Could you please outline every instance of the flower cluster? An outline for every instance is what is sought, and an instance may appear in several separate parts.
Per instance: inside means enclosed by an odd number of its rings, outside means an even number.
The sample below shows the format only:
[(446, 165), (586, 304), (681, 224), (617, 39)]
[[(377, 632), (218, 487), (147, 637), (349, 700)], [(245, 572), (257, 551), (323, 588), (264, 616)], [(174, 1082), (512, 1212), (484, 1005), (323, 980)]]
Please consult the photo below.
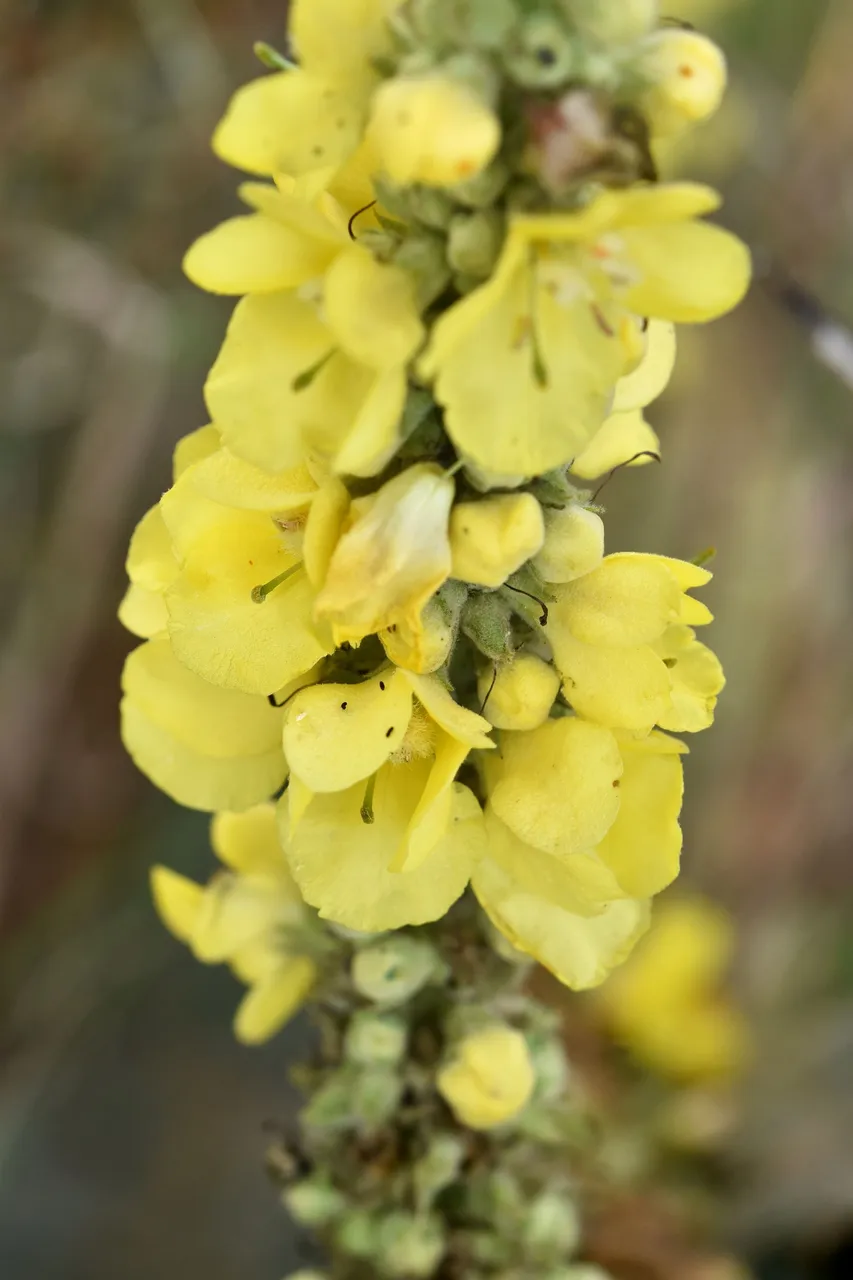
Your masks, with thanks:
[(239, 188), (249, 212), (223, 223), (189, 249), (185, 271), (203, 289), (240, 297), (205, 388), (211, 423), (180, 442), (173, 485), (133, 534), (122, 621), (146, 642), (129, 657), (124, 677), (123, 738), (140, 769), (181, 804), (218, 813), (216, 831), (264, 823), (264, 867), (237, 865), (220, 837), (217, 848), (241, 878), (198, 893), (158, 873), (163, 914), (203, 959), (230, 959), (252, 984), (250, 999), (282, 1010), (311, 977), (288, 956), (286, 994), (280, 959), (244, 968), (239, 919), (263, 938), (294, 908), (291, 881), (319, 915), (354, 930), (378, 932), (439, 919), (470, 885), (501, 935), (577, 989), (598, 984), (645, 931), (650, 901), (679, 871), (683, 743), (673, 735), (707, 728), (724, 681), (717, 659), (695, 636), (711, 614), (691, 593), (711, 576), (694, 563), (643, 553), (605, 554), (602, 514), (582, 482), (659, 455), (644, 409), (664, 390), (675, 358), (674, 324), (712, 320), (739, 302), (748, 284), (749, 257), (737, 238), (703, 219), (719, 202), (707, 187), (656, 181), (655, 146), (715, 110), (726, 80), (722, 55), (703, 35), (658, 23), (656, 0), (295, 0), (290, 9), (291, 60), (265, 49), (276, 69), (238, 92), (213, 139), (218, 155), (256, 178)]

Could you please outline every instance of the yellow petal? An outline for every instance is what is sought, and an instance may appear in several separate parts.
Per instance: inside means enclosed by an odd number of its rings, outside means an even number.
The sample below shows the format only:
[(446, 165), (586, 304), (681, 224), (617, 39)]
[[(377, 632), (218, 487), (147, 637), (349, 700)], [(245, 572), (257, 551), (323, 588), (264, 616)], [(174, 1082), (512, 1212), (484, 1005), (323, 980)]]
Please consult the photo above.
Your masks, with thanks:
[(204, 890), (201, 906), (191, 940), (191, 945), (196, 958), (205, 963), (220, 963), (293, 918), (294, 914), (292, 901), (280, 899), (275, 881), (223, 872), (215, 876)]
[(124, 627), (139, 638), (148, 639), (165, 631), (168, 620), (165, 604), (162, 593), (147, 590), (134, 584), (130, 584), (119, 606), (118, 617)]
[(304, 1003), (317, 978), (317, 967), (308, 957), (293, 957), (284, 960), (279, 970), (251, 988), (239, 1005), (234, 1024), (235, 1037), (242, 1043), (252, 1045), (264, 1043), (277, 1033)]
[(318, 590), (323, 584), (349, 508), (350, 502), (348, 491), (337, 478), (333, 477), (318, 489), (306, 522), (303, 549), (303, 556), (306, 574), (313, 587)]
[(441, 733), (435, 745), (435, 754), (427, 781), (417, 806), (408, 825), (404, 840), (389, 866), (389, 870), (404, 873), (416, 870), (426, 859), (446, 833), (451, 819), (453, 796), (452, 785), (458, 771), (468, 754), (469, 747), (447, 734)]
[(622, 750), (624, 768), (619, 791), (621, 803), (618, 817), (599, 845), (596, 852), (613, 873), (627, 895), (633, 897), (649, 897), (659, 892), (674, 880), (678, 873), (682, 839), (678, 821), (683, 795), (683, 771), (679, 756), (646, 749), (640, 740), (632, 749), (623, 743)]
[(664, 320), (653, 319), (648, 322), (645, 353), (636, 370), (620, 379), (616, 386), (612, 408), (612, 413), (623, 413), (643, 408), (658, 398), (667, 386), (674, 367), (676, 355), (676, 333), (674, 324)]
[(347, 434), (354, 412), (371, 389), (373, 374), (335, 351), (334, 339), (311, 305), (290, 292), (246, 297), (235, 308), (224, 344), (208, 378), (205, 391), (209, 409), (230, 452), (266, 470), (277, 473), (302, 464), (307, 440), (322, 453), (334, 454)]
[[(279, 751), (283, 712), (272, 708), (266, 699), (215, 686), (198, 677), (177, 659), (168, 640), (158, 637), (136, 648), (127, 658), (122, 679), (122, 688), (128, 699), (146, 717), (193, 751), (225, 760), (235, 756), (253, 756)], [(266, 793), (261, 793), (256, 800), (266, 799)], [(228, 808), (227, 803), (213, 807)]]
[(289, 17), (290, 36), (301, 64), (338, 82), (345, 83), (353, 92), (374, 78), (373, 64), (375, 59), (393, 51), (393, 41), (388, 19), (402, 0), (294, 0)]
[[(584, 449), (603, 420), (608, 402), (624, 359), (621, 343), (601, 327), (590, 305), (582, 298), (564, 302), (531, 279), (531, 263), (523, 261), (504, 284), (489, 283), (454, 305), (436, 324), (422, 367), (425, 376), (434, 376), (436, 396), (446, 411), (446, 428), (460, 452), (486, 470), (531, 476), (561, 465)], [(532, 294), (535, 314), (531, 314)]]
[(417, 311), (413, 278), (401, 268), (382, 263), (367, 249), (354, 245), (338, 257), (327, 273), (324, 286), (324, 307), (329, 326), (342, 348), (354, 359), (378, 370), (407, 363), (422, 342), (425, 331)]
[(431, 718), (449, 735), (470, 748), (489, 749), (495, 745), (489, 735), (492, 726), (481, 716), (459, 705), (441, 679), (434, 675), (419, 675), (411, 671), (401, 670), (398, 675), (407, 683)]
[(567, 986), (575, 990), (583, 990), (599, 985), (615, 967), (623, 962), (648, 926), (648, 903), (628, 899), (612, 902), (598, 915), (587, 917), (572, 914), (538, 896), (518, 891), (514, 883), (493, 861), (486, 859), (474, 869), (473, 886), (480, 902), (495, 925), (517, 949), (533, 956)]
[(513, 218), (511, 228), (512, 234), (525, 243), (572, 243), (594, 240), (605, 233), (626, 228), (670, 224), (716, 210), (721, 202), (719, 194), (711, 188), (700, 183), (679, 182), (635, 186), (619, 190), (602, 190), (587, 204), (569, 213), (518, 215)]
[(591, 721), (613, 728), (621, 728), (647, 733), (671, 708), (669, 673), (661, 657), (649, 646), (604, 648), (579, 642), (556, 619), (549, 625), (548, 633), (557, 666), (563, 678), (563, 693), (578, 714)]
[(261, 214), (232, 217), (198, 239), (186, 254), (183, 264), (184, 272), (193, 283), (211, 293), (233, 295), (270, 292), (297, 287), (324, 272), (338, 247), (326, 241), (309, 239), (283, 224)]
[(619, 807), (619, 782), (623, 767), (617, 743), (611, 731), (575, 718), (567, 717), (547, 722), (531, 733), (502, 734), (502, 756), (497, 777), (490, 791), (490, 803), (496, 815), (521, 839), (548, 853), (563, 855), (589, 850), (597, 844), (615, 820)]
[(450, 568), (450, 552), (447, 528), (455, 484), (434, 464), (419, 464), (408, 468), (381, 488), (364, 514), (355, 521), (336, 545), (324, 586), (316, 600), (316, 616), (331, 623), (336, 642), (355, 641), (402, 621), (415, 626), (426, 603), (447, 578)]
[(290, 769), (312, 791), (320, 793), (341, 791), (374, 774), (403, 741), (411, 715), (412, 695), (401, 672), (388, 670), (365, 682), (355, 685), (336, 684), (318, 685), (297, 694), (287, 709), (284, 732), (284, 748)]
[(369, 477), (381, 472), (394, 455), (400, 443), (400, 426), (408, 389), (406, 370), (402, 367), (393, 367), (376, 375), (363, 400), (354, 413), (348, 432), (338, 447), (330, 450), (334, 470), (339, 474)]
[(623, 294), (625, 304), (639, 314), (682, 323), (695, 323), (713, 319), (730, 310), (742, 300), (749, 286), (751, 267), (749, 251), (739, 239), (723, 229), (706, 223), (681, 222), (650, 226), (625, 228), (620, 234), (624, 245), (622, 253), (640, 279)]
[[(261, 513), (220, 508), (222, 517), (188, 548), (182, 572), (166, 594), (170, 637), (177, 657), (196, 673), (212, 683), (250, 693), (269, 694), (314, 665), (328, 651), (311, 624), (313, 593), (298, 561), (285, 546), (271, 518)], [(262, 603), (253, 598), (253, 590), (292, 570), (291, 576), (270, 591)]]
[(319, 76), (298, 69), (259, 78), (237, 91), (213, 136), (213, 150), (224, 161), (246, 171), (267, 176), (281, 171), (295, 175), (319, 173), (327, 180), (357, 147), (364, 110), (363, 105)]
[(451, 821), (448, 832), (418, 869), (400, 874), (388, 870), (425, 787), (430, 769), (429, 761), (384, 767), (377, 777), (373, 806), (375, 822), (365, 825), (360, 814), (364, 789), (361, 783), (348, 791), (316, 797), (291, 838), (286, 837), (286, 805), (283, 801), (286, 849), (293, 874), (306, 900), (325, 917), (359, 931), (376, 932), (439, 919), (465, 889), (473, 864), (484, 852), (484, 830), (479, 805), (469, 790), (454, 783)]
[(487, 1130), (504, 1123), (520, 1112), (531, 1098), (536, 1082), (536, 1075), (525, 1037), (520, 1031), (503, 1024), (495, 1023), (472, 1031), (454, 1045), (451, 1058), (438, 1072), (436, 1080), (438, 1089), (461, 1123), (476, 1130)]
[(556, 603), (551, 606), (548, 626), (566, 630), (583, 643), (594, 645), (631, 647), (650, 643), (660, 637), (670, 623), (678, 620), (683, 598), (674, 573), (656, 557), (639, 554), (621, 553), (609, 556), (593, 571), (556, 590)]
[(158, 865), (151, 869), (150, 877), (151, 889), (155, 907), (162, 921), (173, 935), (181, 942), (189, 943), (195, 929), (204, 893), (202, 886), (164, 866)]
[(627, 464), (634, 467), (647, 465), (655, 459), (647, 456), (638, 457), (639, 453), (660, 453), (660, 441), (656, 433), (644, 418), (640, 408), (630, 411), (611, 414), (594, 435), (590, 443), (571, 463), (571, 472), (582, 479), (593, 479), (619, 466)]
[(498, 665), (496, 669), (485, 668), (478, 681), (478, 696), (483, 707), (483, 715), (491, 724), (500, 729), (519, 731), (529, 731), (537, 728), (547, 720), (560, 687), (560, 676), (552, 665), (532, 653), (519, 652), (509, 661)]
[(213, 425), (207, 425), (181, 438), (176, 444), (173, 455), (173, 481), (175, 484), (185, 471), (219, 449), (221, 444), (219, 433)]
[(488, 842), (488, 855), (514, 883), (517, 892), (534, 895), (573, 914), (584, 916), (600, 914), (609, 902), (626, 897), (625, 892), (607, 865), (592, 852), (573, 853), (560, 858), (546, 853), (522, 841), (498, 818), (491, 807), (487, 807), (485, 817)]
[(220, 448), (193, 466), (191, 485), (207, 499), (227, 506), (279, 514), (292, 514), (307, 510), (318, 490), (315, 482), (305, 464), (273, 474), (234, 456), (228, 449)]
[(671, 684), (671, 709), (658, 720), (661, 727), (675, 732), (697, 732), (709, 727), (712, 723), (718, 695), (725, 685), (725, 677), (717, 656), (708, 648), (697, 641), (691, 629), (683, 626), (671, 627), (654, 646), (657, 653), (666, 661)]
[(126, 697), (121, 704), (122, 739), (129, 754), (137, 766), (154, 784), (180, 804), (190, 808), (211, 812), (221, 809), (241, 811), (266, 799), (280, 789), (286, 773), (283, 754), (280, 747), (255, 755), (228, 757), (207, 755), (188, 746), (174, 735), (150, 719)]
[[(290, 879), (285, 859), (279, 843), (275, 805), (267, 803), (259, 805), (242, 813), (217, 813), (211, 823), (211, 844), (218, 858), (232, 870), (247, 875), (258, 874), (281, 879), (284, 887)], [(298, 898), (294, 885), (292, 894)]]
[(498, 587), (541, 549), (545, 533), (542, 509), (532, 493), (498, 495), (478, 501), (457, 503), (452, 509), (450, 521), (450, 540), (452, 559), (451, 576), (459, 580), (488, 587)]
[(149, 510), (136, 527), (131, 538), (126, 564), (128, 576), (133, 584), (153, 593), (162, 592), (176, 577), (178, 568), (172, 549), (171, 537), (163, 519), (159, 504)]

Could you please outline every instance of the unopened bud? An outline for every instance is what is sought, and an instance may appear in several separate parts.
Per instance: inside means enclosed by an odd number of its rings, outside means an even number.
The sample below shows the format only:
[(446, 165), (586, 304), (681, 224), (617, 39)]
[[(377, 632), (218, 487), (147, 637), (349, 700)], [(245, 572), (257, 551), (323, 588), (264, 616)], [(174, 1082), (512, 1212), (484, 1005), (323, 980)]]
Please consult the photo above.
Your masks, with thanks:
[(672, 135), (711, 116), (720, 105), (726, 87), (726, 65), (724, 55), (714, 42), (697, 32), (668, 27), (655, 33), (646, 41), (639, 68), (649, 83), (639, 104), (648, 121), (651, 133), (658, 137)]
[(379, 637), (387, 655), (395, 665), (418, 674), (428, 674), (436, 671), (448, 660), (455, 636), (455, 628), (440, 600), (434, 596), (423, 609), (418, 627), (413, 626), (404, 620), (380, 633)]
[(440, 970), (440, 961), (436, 952), (429, 944), (411, 937), (397, 935), (359, 951), (353, 959), (351, 969), (352, 982), (360, 995), (379, 1004), (390, 1007), (404, 1003), (426, 985)]
[(407, 1029), (405, 1022), (390, 1015), (377, 1014), (369, 1010), (363, 1010), (356, 1013), (348, 1026), (345, 1039), (345, 1053), (349, 1060), (360, 1065), (395, 1065), (402, 1057), (406, 1047)]
[(392, 1276), (427, 1277), (432, 1275), (444, 1254), (445, 1242), (441, 1221), (434, 1216), (417, 1216), (399, 1212), (389, 1215), (382, 1223), (379, 1230), (379, 1259), (382, 1269)]
[(495, 211), (481, 211), (470, 214), (458, 214), (450, 224), (447, 250), (448, 260), (454, 271), (464, 273), (480, 279), (490, 275), (497, 261), (502, 246), (504, 230), (503, 218)]
[(581, 1227), (578, 1211), (573, 1202), (557, 1192), (546, 1191), (531, 1202), (526, 1211), (523, 1228), (523, 1236), (527, 1257), (544, 1262), (573, 1253), (580, 1241)]
[(508, 662), (499, 665), (494, 673), (487, 669), (478, 678), (478, 692), (483, 709), (482, 713), (496, 728), (517, 731), (536, 729), (547, 719), (560, 687), (560, 677), (553, 666), (535, 655), (528, 653), (519, 653)]
[(408, 272), (413, 278), (417, 302), (421, 310), (430, 305), (443, 291), (450, 280), (451, 272), (446, 260), (446, 241), (439, 235), (426, 231), (422, 233), (408, 235), (396, 251), (393, 258), (394, 264)]
[(501, 130), (497, 116), (475, 91), (459, 81), (440, 74), (430, 74), (416, 77), (399, 77), (383, 82), (374, 97), (368, 135), (378, 154), (380, 166), (392, 181), (403, 184), (422, 183), (435, 186), (448, 186), (478, 174), (489, 164), (500, 146)]
[(466, 1145), (461, 1138), (451, 1134), (437, 1134), (431, 1139), (426, 1154), (414, 1165), (413, 1178), (418, 1201), (422, 1207), (428, 1206), (437, 1195), (454, 1180), (465, 1157)]
[(364, 1210), (356, 1209), (345, 1215), (337, 1226), (335, 1237), (337, 1243), (343, 1252), (359, 1259), (369, 1259), (375, 1255), (378, 1247), (379, 1231), (379, 1221), (374, 1215)]
[(304, 1180), (286, 1189), (281, 1198), (295, 1220), (306, 1226), (315, 1227), (323, 1226), (339, 1215), (347, 1204), (345, 1198), (327, 1179), (319, 1177)]
[(530, 16), (523, 21), (505, 56), (505, 61), (508, 74), (518, 84), (529, 89), (551, 89), (569, 82), (577, 70), (577, 56), (575, 43), (566, 24), (555, 14), (539, 13)]
[(578, 504), (572, 503), (561, 509), (545, 512), (545, 536), (542, 548), (533, 560), (533, 567), (542, 580), (549, 583), (567, 583), (592, 571), (602, 561), (604, 553), (604, 525), (599, 515)]
[(457, 503), (452, 509), (450, 520), (450, 540), (452, 559), (451, 576), (470, 583), (493, 588), (501, 585), (541, 548), (544, 538), (544, 524), (541, 506), (530, 493), (499, 495), (476, 502)]
[(659, 4), (657, 0), (607, 0), (606, 4), (599, 0), (562, 0), (562, 7), (568, 11), (584, 35), (603, 44), (619, 45), (631, 42), (648, 33), (657, 24)]
[(391, 1118), (398, 1107), (403, 1087), (401, 1079), (389, 1067), (374, 1066), (362, 1070), (354, 1081), (351, 1102), (353, 1115), (360, 1125), (369, 1129), (381, 1126)]
[(460, 1122), (474, 1129), (487, 1130), (507, 1122), (525, 1107), (533, 1091), (535, 1078), (524, 1035), (504, 1024), (492, 1024), (465, 1037), (455, 1045), (451, 1058), (437, 1076), (438, 1089)]
[(461, 629), (483, 655), (496, 663), (506, 659), (513, 653), (512, 634), (512, 607), (499, 596), (493, 593), (472, 593), (463, 610), (461, 620)]

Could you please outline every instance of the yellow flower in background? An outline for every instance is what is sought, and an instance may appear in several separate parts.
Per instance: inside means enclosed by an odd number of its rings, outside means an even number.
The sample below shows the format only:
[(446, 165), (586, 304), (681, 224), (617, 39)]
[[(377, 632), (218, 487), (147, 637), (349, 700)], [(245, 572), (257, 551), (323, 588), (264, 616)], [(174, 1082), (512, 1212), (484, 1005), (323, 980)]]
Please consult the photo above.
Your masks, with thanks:
[(667, 900), (656, 913), (648, 937), (628, 964), (606, 984), (600, 995), (600, 1007), (618, 1039), (645, 1065), (667, 1077), (687, 1082), (718, 1079), (740, 1072), (747, 1064), (750, 1048), (749, 1032), (744, 1017), (724, 991), (724, 978), (734, 953), (735, 939), (733, 922), (723, 909), (703, 898), (695, 897)]
[(278, 842), (274, 805), (264, 804), (240, 814), (218, 813), (212, 823), (211, 834), (214, 850), (226, 867), (204, 887), (164, 866), (153, 867), (151, 879), (154, 902), (165, 925), (181, 941), (188, 945), (197, 959), (208, 964), (227, 963), (249, 988), (237, 1011), (233, 1028), (238, 1039), (249, 1044), (262, 1043), (275, 1034), (302, 1004), (317, 979), (317, 968), (313, 960), (299, 951), (299, 933), (305, 929), (308, 915), (288, 870)]
[(450, 1059), (440, 1070), (437, 1077), (438, 1090), (462, 1124), (477, 1130), (488, 1130), (508, 1122), (521, 1112), (531, 1098), (535, 1084), (535, 1072), (524, 1036), (518, 1031), (504, 1024), (494, 1023), (467, 1034), (453, 1046)]
[(434, 72), (428, 75), (396, 78), (386, 81), (374, 95), (368, 134), (380, 168), (394, 183), (448, 186), (477, 176), (493, 159), (501, 142), (500, 124), (494, 112), (470, 87)]
[(628, 371), (631, 354), (630, 336), (638, 316), (683, 323), (707, 321), (732, 308), (744, 295), (749, 279), (749, 256), (743, 244), (726, 231), (696, 219), (717, 207), (720, 199), (708, 187), (684, 183), (602, 192), (576, 213), (514, 216), (499, 265), (491, 279), (448, 310), (437, 322), (419, 367), (423, 376), (434, 380), (436, 398), (444, 407), (447, 430), (460, 452), (484, 470), (527, 476), (538, 474), (581, 454), (605, 419), (616, 382)]
[(336, 643), (353, 642), (392, 627), (402, 626), (413, 636), (418, 634), (425, 605), (451, 573), (451, 549), (448, 526), (455, 485), (435, 464), (419, 464), (406, 469), (367, 499), (353, 503), (351, 524), (344, 528), (333, 552), (315, 605), (317, 617), (329, 623)]
[(372, 90), (378, 80), (373, 61), (391, 48), (391, 35), (386, 20), (397, 6), (394, 0), (297, 0), (290, 6), (289, 35), (300, 66), (260, 78), (239, 89), (214, 135), (213, 148), (227, 164), (267, 177), (283, 173), (299, 179), (303, 193), (312, 196), (332, 184), (360, 145)]
[(367, 476), (381, 471), (399, 445), (399, 428), (407, 393), (407, 364), (423, 341), (424, 329), (417, 310), (413, 278), (397, 266), (380, 263), (366, 249), (352, 244), (335, 258), (317, 289), (262, 293), (244, 297), (235, 308), (222, 349), (208, 377), (205, 393), (209, 411), (230, 450), (247, 461), (272, 472), (299, 465), (309, 452), (340, 473)]

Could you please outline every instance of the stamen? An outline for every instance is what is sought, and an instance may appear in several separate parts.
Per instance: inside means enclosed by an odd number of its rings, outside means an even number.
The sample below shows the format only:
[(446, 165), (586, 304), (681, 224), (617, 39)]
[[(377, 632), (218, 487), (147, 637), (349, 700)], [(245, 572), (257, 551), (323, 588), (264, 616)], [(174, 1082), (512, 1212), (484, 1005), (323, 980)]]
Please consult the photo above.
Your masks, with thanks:
[(368, 779), (360, 811), (362, 822), (368, 825), (373, 825), (375, 818), (373, 804), (376, 779), (376, 773)]
[(291, 383), (293, 392), (298, 393), (308, 388), (322, 371), (326, 365), (336, 353), (337, 347), (331, 347), (316, 363), (299, 374)]
[(348, 222), (348, 233), (351, 240), (355, 241), (356, 237), (354, 231), (354, 225), (357, 218), (374, 207), (378, 202), (374, 200), (358, 210), (351, 216)]
[(488, 703), (495, 687), (498, 676), (498, 667), (495, 662), (493, 669), (493, 673), (489, 688), (479, 710), (479, 714), (483, 716)]
[(266, 600), (267, 596), (300, 570), (302, 566), (301, 562), (289, 568), (267, 583), (258, 585), (253, 588), (251, 594), (252, 601), (257, 604), (263, 604)]
[(535, 601), (540, 607), (542, 611), (539, 621), (541, 626), (547, 626), (549, 615), (548, 607), (544, 601), (538, 597), (527, 591), (505, 582), (505, 588), (527, 597)]
[(624, 468), (629, 466), (640, 458), (647, 457), (658, 463), (662, 462), (661, 456), (657, 453), (651, 450), (644, 450), (637, 453), (630, 458), (614, 467), (591, 497), (590, 503), (594, 503), (607, 484), (611, 481), (615, 474)]

